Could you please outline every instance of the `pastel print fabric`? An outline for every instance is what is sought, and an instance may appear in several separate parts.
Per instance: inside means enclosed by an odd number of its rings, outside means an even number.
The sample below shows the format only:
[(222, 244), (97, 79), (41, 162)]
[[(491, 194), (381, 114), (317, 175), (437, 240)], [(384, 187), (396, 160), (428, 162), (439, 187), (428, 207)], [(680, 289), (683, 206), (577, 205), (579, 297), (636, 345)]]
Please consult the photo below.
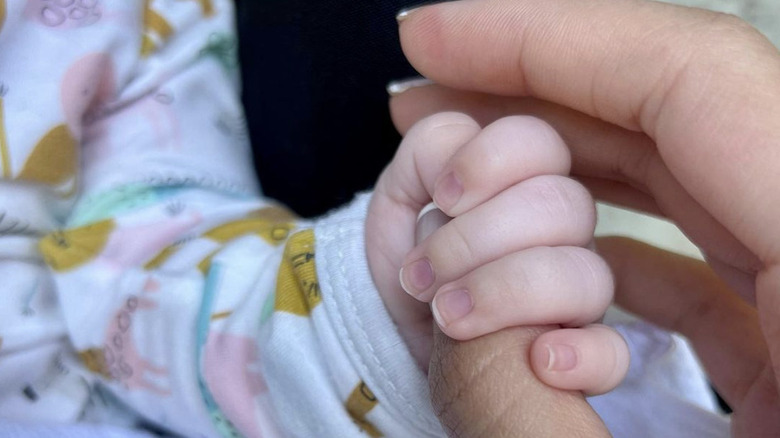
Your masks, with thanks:
[[(297, 220), (292, 213), (262, 197), (251, 166), (250, 149), (240, 102), (232, 3), (218, 0), (33, 0), (0, 2), (0, 248), (5, 303), (0, 310), (0, 413), (12, 420), (71, 421), (94, 417), (95, 385), (100, 384), (145, 420), (186, 436), (423, 436), (437, 436), (441, 432), (427, 401), (426, 386), (378, 298), (363, 259), (362, 232), (368, 195), (349, 208), (314, 223)], [(321, 283), (318, 273), (331, 263), (355, 265), (351, 273), (334, 272), (342, 283), (349, 280), (358, 304), (370, 307), (371, 333), (362, 336), (379, 338), (390, 346), (367, 362), (354, 347), (350, 324), (332, 313), (345, 310), (324, 304), (333, 287)], [(320, 244), (345, 231), (353, 240), (346, 246)], [(405, 388), (388, 381), (387, 376), (404, 375)]]

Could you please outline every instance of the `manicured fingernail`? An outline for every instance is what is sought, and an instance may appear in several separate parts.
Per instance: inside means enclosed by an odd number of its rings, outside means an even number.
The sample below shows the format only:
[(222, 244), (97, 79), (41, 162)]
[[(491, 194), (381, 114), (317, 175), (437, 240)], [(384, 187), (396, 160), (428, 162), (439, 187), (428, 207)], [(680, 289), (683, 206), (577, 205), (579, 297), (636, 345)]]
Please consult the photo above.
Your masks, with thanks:
[(411, 89), (422, 87), (434, 84), (434, 81), (423, 77), (415, 77), (389, 82), (386, 87), (387, 93), (392, 97), (397, 96)]
[(421, 7), (426, 5), (424, 4), (422, 5), (418, 5), (407, 7), (402, 9), (397, 13), (395, 17), (396, 19), (399, 23), (409, 17), (411, 13), (415, 10), (420, 8)]
[(423, 2), (415, 5), (411, 5), (403, 8), (396, 14), (396, 19), (399, 23), (404, 20), (410, 16), (413, 12), (424, 7), (446, 2), (447, 0), (430, 0), (432, 1)]
[(548, 359), (547, 369), (551, 371), (567, 371), (572, 369), (576, 366), (578, 361), (577, 352), (575, 348), (571, 346), (563, 344), (553, 344), (551, 345), (547, 345)]
[(434, 199), (437, 206), (442, 209), (449, 210), (456, 206), (462, 195), (464, 190), (461, 182), (454, 172), (450, 172), (437, 182), (434, 189)]
[(410, 295), (415, 296), (428, 289), (434, 282), (435, 278), (433, 269), (428, 259), (424, 258), (403, 266), (400, 272), (400, 279), (402, 288)]
[(455, 322), (469, 314), (473, 308), (473, 302), (471, 296), (466, 290), (458, 289), (437, 294), (432, 303), (432, 310), (435, 319), (440, 326), (444, 327)]

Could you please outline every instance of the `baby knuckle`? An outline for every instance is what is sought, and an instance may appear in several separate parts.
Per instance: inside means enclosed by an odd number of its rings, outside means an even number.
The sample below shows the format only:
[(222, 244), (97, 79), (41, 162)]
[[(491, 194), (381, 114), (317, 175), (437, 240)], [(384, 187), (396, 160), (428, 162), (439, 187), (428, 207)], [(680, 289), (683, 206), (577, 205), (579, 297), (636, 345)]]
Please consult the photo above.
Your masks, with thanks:
[(513, 146), (504, 142), (490, 141), (480, 144), (480, 150), (470, 156), (463, 156), (460, 164), (464, 169), (468, 169), (477, 178), (483, 178), (486, 176), (501, 174), (503, 169), (507, 167), (507, 164), (512, 162), (508, 158), (507, 153), (514, 153), (514, 148), (508, 148), (505, 146)]
[(585, 307), (595, 309), (600, 315), (612, 301), (614, 290), (614, 283), (611, 271), (605, 261), (598, 255), (584, 248), (576, 247), (561, 248), (561, 253), (568, 258), (568, 262), (572, 268), (578, 273), (576, 281), (581, 287), (583, 294), (583, 298), (591, 304)]
[(479, 252), (475, 243), (472, 239), (472, 234), (464, 225), (457, 221), (452, 221), (450, 226), (447, 230), (447, 241), (443, 247), (442, 254), (448, 254), (447, 258), (458, 264), (464, 264), (479, 257)]
[(546, 210), (546, 214), (553, 218), (562, 217), (566, 220), (580, 222), (587, 224), (590, 232), (592, 232), (591, 225), (595, 228), (595, 204), (592, 197), (585, 187), (570, 178), (558, 176), (544, 176), (536, 178), (532, 188), (534, 199)]

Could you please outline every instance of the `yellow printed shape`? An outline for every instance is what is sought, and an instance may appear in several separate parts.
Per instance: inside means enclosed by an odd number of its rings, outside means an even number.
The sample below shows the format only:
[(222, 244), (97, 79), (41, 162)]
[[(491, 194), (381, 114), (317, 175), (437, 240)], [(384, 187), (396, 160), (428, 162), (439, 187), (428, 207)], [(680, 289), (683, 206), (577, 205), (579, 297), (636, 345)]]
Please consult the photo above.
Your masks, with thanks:
[[(0, 161), (2, 161), (2, 177), (10, 179), (12, 177), (11, 173), (10, 156), (9, 148), (5, 126), (4, 114), (3, 97), (5, 89), (3, 84), (0, 84)], [(2, 26), (2, 22), (0, 20), (0, 26)], [(4, 1), (0, 0), (0, 3)]]
[(151, 0), (145, 0), (144, 7), (144, 28), (141, 46), (141, 53), (142, 57), (148, 57), (170, 38), (174, 34), (174, 29), (166, 19), (152, 8), (151, 4)]
[(231, 316), (233, 312), (232, 310), (228, 310), (228, 311), (217, 312), (212, 314), (210, 318), (211, 321), (214, 321), (227, 318)]
[(143, 34), (142, 37), (140, 52), (142, 58), (148, 57), (152, 53), (155, 51), (156, 45), (153, 39), (146, 34)]
[(0, 0), (0, 30), (1, 32), (5, 21), (7, 12), (6, 4), (5, 0)]
[(110, 372), (106, 363), (105, 356), (103, 350), (99, 348), (91, 348), (89, 349), (78, 352), (78, 356), (87, 369), (93, 373), (101, 375), (106, 378), (111, 378)]
[(276, 288), (274, 311), (286, 312), (306, 317), (322, 300), (315, 264), (314, 235), (312, 230), (304, 230), (291, 236), (286, 246), (283, 258), (279, 269)]
[(280, 207), (269, 207), (251, 212), (246, 219), (229, 222), (212, 229), (206, 232), (203, 237), (222, 243), (226, 243), (239, 237), (250, 234), (256, 234), (270, 244), (274, 245), (278, 245), (285, 241), (294, 226), (293, 222), (295, 217), (290, 211)]
[[(249, 213), (246, 218), (226, 223), (211, 229), (204, 233), (202, 237), (207, 238), (221, 244), (227, 243), (239, 237), (251, 234), (257, 235), (270, 244), (279, 245), (285, 241), (294, 227), (295, 214), (281, 207), (266, 207)], [(171, 257), (177, 252), (180, 245), (172, 245), (165, 248), (148, 262), (143, 267), (148, 270), (159, 268)], [(210, 257), (200, 262), (199, 269), (203, 272), (207, 272)]]
[(106, 220), (96, 223), (68, 230), (54, 232), (44, 237), (38, 245), (46, 263), (56, 271), (66, 271), (74, 269), (95, 259), (105, 247), (115, 226), (114, 220)]
[(214, 257), (221, 249), (218, 249), (211, 252), (203, 259), (198, 263), (197, 267), (201, 272), (204, 276), (208, 275), (208, 272), (211, 266), (211, 263)]
[(361, 429), (373, 438), (382, 437), (382, 433), (370, 422), (366, 419), (366, 415), (379, 403), (375, 396), (365, 383), (361, 381), (354, 389), (347, 400), (345, 406), (350, 416)]
[(48, 131), (38, 143), (28, 157), (21, 171), (16, 178), (20, 180), (38, 182), (55, 186), (60, 185), (75, 177), (78, 166), (78, 144), (67, 125), (61, 124)]
[[(157, 50), (169, 40), (175, 31), (173, 27), (161, 14), (154, 10), (151, 4), (151, 0), (145, 0), (144, 9), (144, 29), (141, 44), (141, 57), (147, 57)], [(212, 0), (194, 0), (199, 6), (204, 17), (210, 17), (216, 14), (214, 5)]]
[(165, 248), (153, 258), (148, 262), (144, 265), (144, 269), (149, 270), (157, 269), (169, 259), (178, 249), (178, 245), (172, 245)]
[(212, 0), (194, 0), (199, 4), (202, 13), (204, 17), (212, 17), (215, 13), (215, 9)]

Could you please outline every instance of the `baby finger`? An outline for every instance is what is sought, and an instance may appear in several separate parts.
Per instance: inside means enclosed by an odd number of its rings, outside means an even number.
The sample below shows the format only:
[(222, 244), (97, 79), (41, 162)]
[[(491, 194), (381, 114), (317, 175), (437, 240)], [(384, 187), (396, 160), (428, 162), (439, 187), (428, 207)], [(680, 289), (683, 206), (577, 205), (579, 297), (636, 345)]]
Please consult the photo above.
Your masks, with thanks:
[(437, 292), (432, 302), (432, 313), (444, 333), (458, 340), (467, 340), (508, 327), (526, 325), (562, 324), (580, 326), (599, 320), (613, 299), (613, 283), (610, 269), (604, 260), (594, 253), (582, 247), (536, 247), (512, 254), (478, 268), (458, 280), (444, 285)]

